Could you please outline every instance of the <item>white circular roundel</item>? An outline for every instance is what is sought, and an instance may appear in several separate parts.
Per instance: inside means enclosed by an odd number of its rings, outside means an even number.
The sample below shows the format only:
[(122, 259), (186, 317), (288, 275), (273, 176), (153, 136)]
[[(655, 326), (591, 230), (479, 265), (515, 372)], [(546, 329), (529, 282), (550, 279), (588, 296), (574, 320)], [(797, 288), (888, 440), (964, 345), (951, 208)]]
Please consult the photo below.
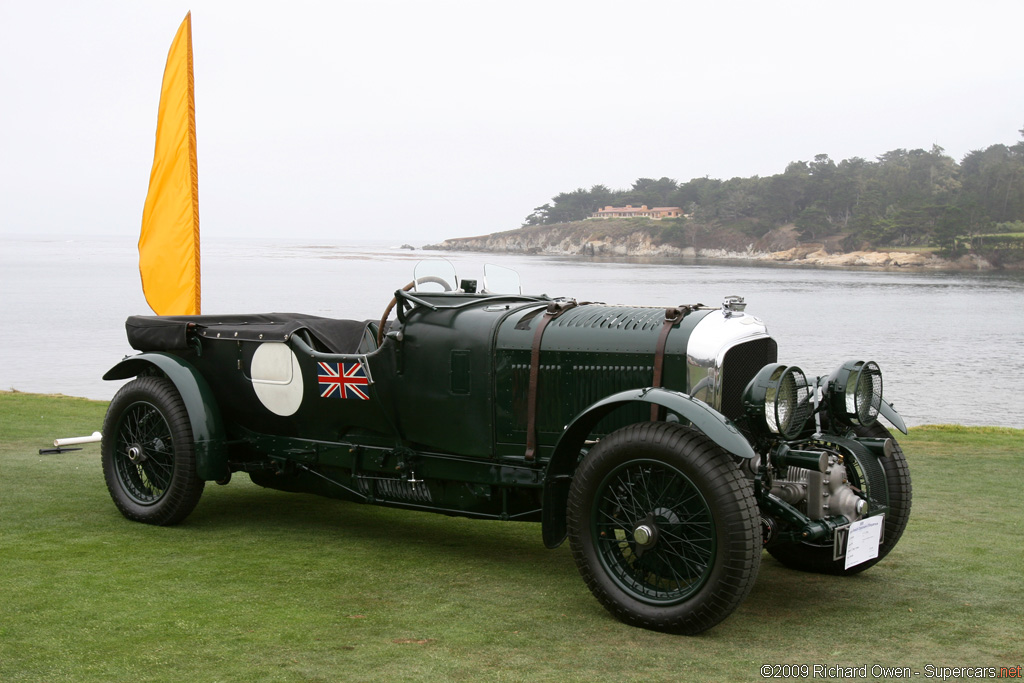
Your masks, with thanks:
[(254, 354), (251, 366), (251, 377), (254, 390), (258, 398), (266, 408), (277, 415), (290, 416), (297, 411), (302, 402), (303, 386), (301, 372), (297, 358), (287, 344), (276, 342), (262, 343)]

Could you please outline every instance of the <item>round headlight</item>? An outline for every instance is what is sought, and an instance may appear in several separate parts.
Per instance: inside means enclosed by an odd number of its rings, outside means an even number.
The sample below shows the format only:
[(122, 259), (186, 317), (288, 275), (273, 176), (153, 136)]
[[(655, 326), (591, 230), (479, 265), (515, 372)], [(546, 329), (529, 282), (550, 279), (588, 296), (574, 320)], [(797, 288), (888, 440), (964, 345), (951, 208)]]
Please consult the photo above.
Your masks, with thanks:
[(745, 400), (751, 417), (755, 423), (786, 439), (796, 438), (802, 430), (812, 410), (812, 405), (809, 399), (811, 390), (802, 371), (798, 367), (772, 364), (766, 366), (758, 373), (745, 390)]
[(829, 403), (833, 413), (842, 419), (854, 425), (862, 425), (867, 426), (873, 424), (877, 419), (882, 399), (882, 377), (878, 365), (872, 361), (851, 361), (846, 363), (833, 373), (829, 380)]

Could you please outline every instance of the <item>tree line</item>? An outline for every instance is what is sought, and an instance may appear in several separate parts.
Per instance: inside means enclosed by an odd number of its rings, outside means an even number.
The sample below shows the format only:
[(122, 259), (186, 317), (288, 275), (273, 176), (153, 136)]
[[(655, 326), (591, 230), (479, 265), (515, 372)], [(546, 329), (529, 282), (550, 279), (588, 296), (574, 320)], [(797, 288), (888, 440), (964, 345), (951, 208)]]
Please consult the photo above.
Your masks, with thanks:
[(996, 144), (969, 153), (958, 163), (936, 144), (930, 149), (894, 149), (871, 161), (857, 157), (836, 162), (824, 153), (809, 161), (792, 161), (782, 173), (766, 177), (733, 178), (726, 181), (704, 177), (681, 183), (669, 178), (638, 178), (628, 190), (612, 190), (602, 184), (561, 193), (526, 217), (524, 225), (542, 225), (582, 220), (604, 206), (679, 206), (687, 216), (681, 222), (736, 227), (756, 238), (787, 223), (797, 226), (801, 240), (815, 242), (832, 239), (848, 250), (867, 247), (935, 246), (947, 256), (998, 245), (1005, 249), (1024, 250), (1020, 236), (1000, 238), (999, 233), (1024, 233), (1024, 138), (1013, 145)]

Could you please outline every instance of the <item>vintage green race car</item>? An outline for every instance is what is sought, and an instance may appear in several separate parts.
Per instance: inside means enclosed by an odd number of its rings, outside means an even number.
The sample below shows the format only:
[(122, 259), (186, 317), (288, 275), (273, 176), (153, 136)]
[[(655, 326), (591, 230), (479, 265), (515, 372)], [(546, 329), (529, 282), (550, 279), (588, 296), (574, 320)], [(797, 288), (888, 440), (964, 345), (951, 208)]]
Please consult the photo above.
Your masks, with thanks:
[(482, 282), (458, 279), (447, 260), (418, 263), (413, 281), (397, 292), (379, 323), (289, 314), (128, 318), (128, 338), (140, 354), (127, 357), (104, 375), (106, 379), (131, 379), (114, 396), (103, 424), (102, 464), (113, 502), (129, 520), (165, 525), (182, 521), (197, 505), (206, 480), (225, 484), (239, 471), (261, 486), (375, 504), (486, 519), (541, 522), (544, 544), (555, 549), (567, 536), (580, 573), (595, 596), (612, 614), (631, 625), (694, 634), (716, 625), (742, 602), (756, 579), (763, 548), (792, 569), (848, 575), (874, 565), (896, 545), (908, 522), (912, 487), (904, 455), (878, 417), (906, 432), (904, 421), (882, 397), (882, 377), (875, 362), (847, 361), (826, 377), (807, 377), (799, 368), (777, 362), (777, 344), (737, 296), (714, 308), (697, 304), (666, 308), (613, 306), (521, 294), (515, 273), (488, 265)]

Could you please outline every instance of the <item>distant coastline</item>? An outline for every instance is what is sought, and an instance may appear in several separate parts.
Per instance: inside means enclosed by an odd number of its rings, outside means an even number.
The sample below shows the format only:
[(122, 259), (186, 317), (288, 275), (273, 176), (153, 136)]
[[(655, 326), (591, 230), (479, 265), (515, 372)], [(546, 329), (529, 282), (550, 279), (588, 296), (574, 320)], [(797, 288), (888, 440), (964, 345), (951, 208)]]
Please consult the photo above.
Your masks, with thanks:
[(704, 244), (685, 246), (661, 240), (654, 226), (637, 225), (637, 221), (610, 222), (579, 222), (529, 227), (479, 236), (447, 239), (437, 244), (425, 245), (424, 250), (454, 251), (618, 258), (656, 258), (728, 261), (826, 268), (903, 269), (946, 271), (978, 271), (997, 270), (996, 266), (979, 255), (968, 254), (955, 260), (945, 259), (931, 253), (918, 251), (902, 251), (897, 248), (843, 251), (834, 244), (796, 242), (783, 229), (768, 239), (751, 241), (747, 244), (717, 243), (705, 238)]

